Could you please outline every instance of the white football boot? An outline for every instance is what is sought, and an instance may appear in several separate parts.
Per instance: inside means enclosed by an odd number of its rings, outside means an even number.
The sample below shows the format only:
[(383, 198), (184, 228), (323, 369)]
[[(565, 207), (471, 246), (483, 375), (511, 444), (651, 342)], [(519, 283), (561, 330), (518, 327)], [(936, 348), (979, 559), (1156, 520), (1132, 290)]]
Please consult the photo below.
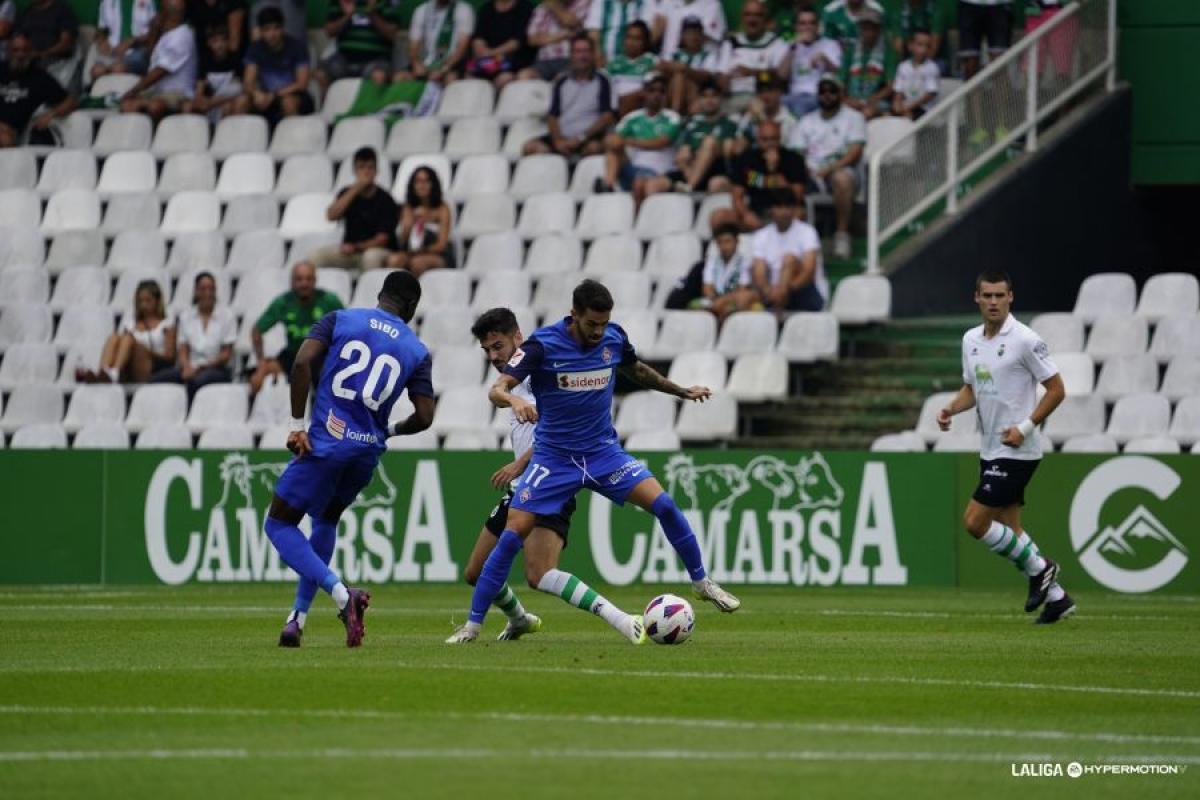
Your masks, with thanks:
[(731, 613), (737, 610), (741, 604), (740, 600), (710, 578), (706, 578), (697, 584), (693, 584), (693, 592), (696, 598), (710, 602), (719, 610), (726, 613)]
[(456, 629), (452, 635), (444, 641), (448, 644), (456, 644), (469, 643), (475, 641), (479, 635), (479, 629), (465, 624)]
[(529, 633), (536, 633), (540, 631), (542, 627), (542, 622), (541, 618), (531, 613), (526, 612), (522, 618), (514, 623), (511, 619), (496, 640), (498, 641), (510, 641), (519, 639), (522, 636)]

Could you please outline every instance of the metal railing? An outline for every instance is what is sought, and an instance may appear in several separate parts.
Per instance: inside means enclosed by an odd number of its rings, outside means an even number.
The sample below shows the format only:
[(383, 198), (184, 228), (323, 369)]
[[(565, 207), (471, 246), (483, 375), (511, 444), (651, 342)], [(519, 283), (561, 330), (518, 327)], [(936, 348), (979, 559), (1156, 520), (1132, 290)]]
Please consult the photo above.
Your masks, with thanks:
[(960, 197), (970, 190), (969, 182), (1008, 155), (1023, 136), (1023, 149), (1030, 153), (1038, 147), (1039, 126), (1088, 88), (1111, 90), (1116, 82), (1116, 0), (1081, 0), (1067, 6), (938, 103), (904, 134), (873, 149), (868, 156), (868, 223), (867, 268), (872, 274), (880, 271), (882, 247), (894, 236), (932, 216), (957, 213)]

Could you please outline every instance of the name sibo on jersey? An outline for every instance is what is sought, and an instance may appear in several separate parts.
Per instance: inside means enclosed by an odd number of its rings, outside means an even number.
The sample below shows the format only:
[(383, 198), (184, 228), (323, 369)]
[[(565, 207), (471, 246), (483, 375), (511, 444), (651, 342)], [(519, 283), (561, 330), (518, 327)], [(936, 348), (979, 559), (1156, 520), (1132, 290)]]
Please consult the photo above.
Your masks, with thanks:
[(594, 391), (606, 389), (612, 378), (612, 369), (602, 369), (584, 372), (577, 372), (559, 373), (557, 379), (558, 388), (567, 391)]

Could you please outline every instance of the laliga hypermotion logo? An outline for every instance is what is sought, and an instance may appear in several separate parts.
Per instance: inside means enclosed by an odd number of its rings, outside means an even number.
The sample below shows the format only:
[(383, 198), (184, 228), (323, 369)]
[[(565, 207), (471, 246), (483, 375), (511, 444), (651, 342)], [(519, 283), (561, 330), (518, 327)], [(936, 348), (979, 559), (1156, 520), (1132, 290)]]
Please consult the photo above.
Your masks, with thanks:
[(1093, 578), (1108, 588), (1127, 593), (1151, 592), (1168, 584), (1181, 572), (1188, 560), (1188, 550), (1168, 528), (1140, 503), (1116, 526), (1100, 524), (1100, 514), (1104, 505), (1112, 495), (1124, 489), (1135, 488), (1149, 492), (1161, 501), (1167, 500), (1180, 485), (1181, 479), (1173, 469), (1158, 460), (1143, 456), (1124, 456), (1107, 461), (1092, 471), (1079, 486), (1071, 506), (1069, 520), (1071, 540), (1080, 562)]

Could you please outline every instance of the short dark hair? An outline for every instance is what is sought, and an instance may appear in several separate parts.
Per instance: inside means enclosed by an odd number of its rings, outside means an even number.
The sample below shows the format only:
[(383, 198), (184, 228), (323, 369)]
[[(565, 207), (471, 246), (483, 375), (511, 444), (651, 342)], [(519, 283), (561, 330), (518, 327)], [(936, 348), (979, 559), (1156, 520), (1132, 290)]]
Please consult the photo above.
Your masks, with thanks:
[(769, 199), (769, 207), (786, 206), (793, 207), (797, 205), (797, 200), (794, 192), (788, 188), (776, 188), (770, 192)]
[(987, 269), (977, 275), (975, 286), (977, 292), (983, 283), (1005, 283), (1009, 292), (1013, 291), (1013, 285), (1011, 277), (1006, 271), (997, 269)]
[(515, 315), (508, 307), (496, 307), (486, 311), (478, 317), (472, 326), (471, 333), (478, 340), (482, 340), (488, 335), (494, 333), (505, 335), (511, 335), (519, 331), (519, 325)]
[(399, 305), (404, 306), (410, 303), (414, 306), (419, 302), (422, 292), (421, 286), (417, 278), (412, 273), (405, 270), (395, 270), (388, 274), (378, 295), (378, 299), (387, 299)]
[(594, 48), (594, 44), (590, 36), (585, 32), (580, 32), (571, 37), (571, 42), (572, 46), (576, 43), (583, 41), (588, 45), (590, 49)]
[(268, 25), (275, 24), (283, 26), (285, 22), (284, 16), (280, 8), (272, 5), (262, 8), (259, 12), (256, 18), (257, 27), (264, 27)]
[(604, 312), (612, 310), (614, 303), (611, 293), (604, 285), (594, 280), (586, 279), (574, 289), (572, 299), (573, 310), (580, 311), (597, 311)]
[(931, 30), (927, 28), (921, 27), (913, 29), (910, 35), (910, 39), (914, 38), (918, 35), (924, 35), (931, 36), (932, 34)]
[(354, 152), (353, 159), (353, 164), (363, 163), (368, 162), (378, 164), (378, 158), (375, 149), (369, 146), (364, 146), (359, 148)]
[(707, 79), (700, 84), (698, 88), (698, 93), (702, 94), (709, 91), (714, 91), (721, 94), (721, 87), (714, 79)]
[(627, 25), (625, 31), (627, 33), (632, 30), (638, 30), (644, 35), (648, 49), (652, 43), (652, 36), (650, 27), (643, 20), (637, 20)]
[(228, 29), (226, 25), (217, 24), (213, 24), (206, 27), (205, 34), (206, 39), (218, 36), (224, 37), (228, 37)]
[(728, 221), (717, 226), (713, 231), (713, 237), (714, 239), (724, 235), (733, 235), (735, 238), (739, 236), (740, 231), (737, 225)]

